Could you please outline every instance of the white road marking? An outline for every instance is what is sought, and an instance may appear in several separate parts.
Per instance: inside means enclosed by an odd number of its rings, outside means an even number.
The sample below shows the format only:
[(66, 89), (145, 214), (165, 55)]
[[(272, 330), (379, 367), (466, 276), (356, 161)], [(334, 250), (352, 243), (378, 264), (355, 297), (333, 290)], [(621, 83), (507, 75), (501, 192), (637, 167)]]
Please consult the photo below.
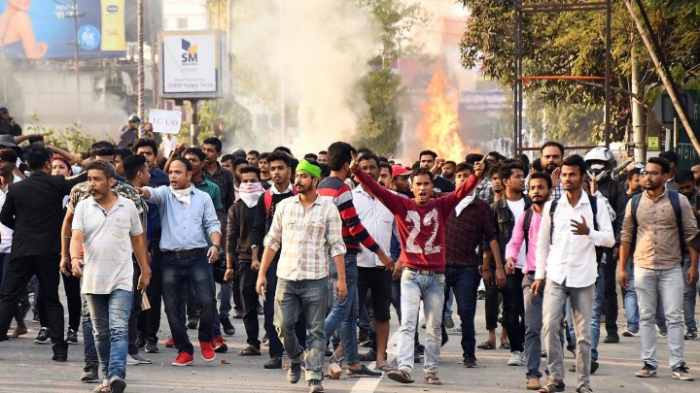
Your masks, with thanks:
[[(359, 378), (350, 393), (374, 393), (381, 381), (385, 377), (385, 372), (383, 375), (377, 378)], [(387, 363), (391, 364), (396, 357), (399, 334), (398, 330), (391, 335), (387, 347)], [(376, 364), (377, 363), (372, 362), (368, 367), (373, 370)]]

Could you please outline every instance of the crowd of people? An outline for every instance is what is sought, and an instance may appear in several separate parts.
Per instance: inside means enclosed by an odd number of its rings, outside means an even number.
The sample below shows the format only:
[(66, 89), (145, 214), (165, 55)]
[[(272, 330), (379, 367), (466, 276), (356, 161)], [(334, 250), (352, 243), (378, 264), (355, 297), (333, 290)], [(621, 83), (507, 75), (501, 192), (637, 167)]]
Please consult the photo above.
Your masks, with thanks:
[[(635, 375), (644, 379), (657, 374), (656, 336), (667, 337), (672, 378), (693, 381), (683, 357), (684, 340), (696, 339), (695, 301), (698, 291), (698, 237), (700, 170), (678, 170), (678, 155), (667, 151), (645, 163), (625, 162), (618, 166), (608, 148), (594, 148), (584, 156), (568, 155), (557, 141), (542, 144), (540, 157), (531, 163), (526, 155), (508, 159), (499, 152), (467, 155), (463, 162), (448, 161), (427, 149), (409, 166), (340, 141), (325, 150), (298, 158), (285, 146), (264, 153), (238, 150), (223, 156), (221, 139), (211, 137), (190, 148), (168, 136), (160, 147), (150, 133), (138, 138), (138, 117), (124, 128), (119, 146), (97, 141), (83, 157), (45, 144), (40, 136), (0, 138), (0, 342), (27, 334), (25, 318), (31, 308), (41, 327), (34, 343), (53, 343), (53, 361), (65, 362), (82, 326), (85, 365), (79, 380), (98, 383), (95, 392), (124, 392), (127, 365), (151, 363), (146, 354), (160, 352), (159, 340), (174, 353), (173, 367), (193, 365), (196, 354), (187, 329), (196, 330), (202, 360), (209, 362), (228, 349), (225, 337), (236, 334), (230, 318), (242, 318), (247, 345), (238, 356), (260, 356), (265, 345), (269, 356), (264, 369), (282, 369), (284, 353), (289, 358), (288, 381), (295, 385), (303, 374), (311, 392), (323, 392), (323, 378), (387, 376), (398, 383), (414, 383), (414, 366), (422, 361), (425, 383), (439, 386), (440, 352), (451, 334), (460, 335), (464, 368), (477, 368), (477, 350), (496, 350), (499, 321), (501, 326), (500, 347), (510, 350), (509, 366), (525, 366), (526, 388), (544, 393), (565, 391), (564, 349), (575, 354), (576, 392), (593, 392), (589, 375), (597, 372), (602, 325), (606, 331), (605, 343), (619, 343), (617, 287), (621, 287), (626, 323), (621, 336), (640, 338), (642, 368)], [(484, 298), (487, 340), (477, 345), (475, 319), (478, 298)], [(396, 364), (389, 364), (387, 349), (391, 329), (399, 331)], [(62, 279), (69, 313), (67, 331), (58, 287)], [(163, 306), (171, 336), (159, 338)], [(400, 319), (391, 324), (392, 306)], [(453, 321), (455, 303), (460, 325)], [(423, 345), (420, 341), (421, 326), (426, 332)], [(17, 145), (30, 138), (31, 146)]]

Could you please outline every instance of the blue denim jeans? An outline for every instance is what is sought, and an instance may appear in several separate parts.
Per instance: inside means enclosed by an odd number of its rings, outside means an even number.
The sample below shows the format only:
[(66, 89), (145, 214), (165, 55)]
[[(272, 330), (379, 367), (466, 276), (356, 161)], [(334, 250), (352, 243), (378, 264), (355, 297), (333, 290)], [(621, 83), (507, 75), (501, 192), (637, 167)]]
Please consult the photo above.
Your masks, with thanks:
[(423, 299), (427, 338), (426, 336), (424, 367), (425, 373), (437, 373), (441, 347), (441, 328), (445, 295), (445, 274), (426, 275), (404, 268), (401, 279), (401, 306), (402, 314), (397, 356), (399, 369), (411, 373), (414, 365), (414, 338), (418, 321), (421, 299)]
[(301, 363), (304, 359), (304, 344), (298, 341), (296, 325), (302, 312), (306, 319), (306, 328), (308, 332), (309, 348), (305, 360), (306, 371), (305, 380), (323, 380), (323, 364), (326, 345), (326, 321), (325, 317), (327, 308), (327, 279), (292, 281), (279, 278), (277, 284), (274, 300), (274, 323), (279, 337), (289, 357), (293, 363)]
[(98, 364), (99, 360), (95, 343), (92, 320), (91, 322), (91, 316), (86, 295), (82, 295), (83, 304), (82, 309), (82, 323), (84, 347), (85, 364)]
[(225, 319), (230, 317), (230, 312), (232, 308), (232, 303), (233, 289), (232, 282), (220, 284), (219, 298), (220, 298), (219, 312), (218, 314), (220, 319)]
[(598, 266), (598, 276), (595, 285), (593, 311), (591, 323), (591, 361), (597, 361), (598, 357), (598, 353), (597, 349), (600, 338), (600, 322), (604, 299), (604, 265), (600, 264)]
[[(333, 304), (330, 312), (326, 318), (326, 337), (330, 337), (340, 326), (341, 332), (341, 338), (344, 345), (345, 358), (348, 364), (355, 364), (359, 362), (357, 336), (357, 315), (358, 307), (356, 307), (357, 297), (357, 279), (358, 275), (357, 264), (357, 256), (354, 254), (345, 254), (345, 274), (347, 290), (347, 297), (341, 301), (337, 297), (333, 297)], [(337, 272), (334, 278), (337, 279)]]
[(86, 294), (87, 302), (95, 332), (95, 342), (99, 359), (100, 368), (104, 379), (109, 379), (115, 376), (124, 379), (126, 375), (126, 362), (128, 346), (128, 326), (132, 303), (132, 292), (118, 289), (109, 294)]
[(690, 259), (688, 255), (684, 255), (682, 264), (683, 268), (682, 271), (684, 280), (683, 309), (685, 326), (687, 330), (697, 330), (697, 325), (695, 319), (695, 311), (696, 301), (700, 287), (697, 283), (692, 285), (687, 283), (685, 279), (687, 272), (690, 266)]
[(185, 306), (186, 301), (184, 288), (186, 281), (193, 291), (196, 303), (200, 310), (199, 317), (200, 318), (198, 336), (200, 342), (211, 342), (213, 337), (214, 301), (215, 297), (211, 267), (207, 260), (206, 251), (202, 251), (199, 255), (183, 258), (163, 257), (162, 264), (162, 292), (166, 315), (178, 353), (184, 351), (192, 354), (194, 350), (187, 333)]
[[(457, 311), (461, 321), (462, 335), (461, 344), (463, 352), (463, 357), (475, 358), (476, 341), (475, 334), (475, 326), (474, 321), (477, 303), (477, 291), (480, 278), (476, 267), (464, 267), (460, 268), (447, 266), (445, 273), (445, 300), (444, 309), (448, 309), (448, 300), (453, 294), (457, 304)], [(452, 315), (445, 311), (444, 316)]]

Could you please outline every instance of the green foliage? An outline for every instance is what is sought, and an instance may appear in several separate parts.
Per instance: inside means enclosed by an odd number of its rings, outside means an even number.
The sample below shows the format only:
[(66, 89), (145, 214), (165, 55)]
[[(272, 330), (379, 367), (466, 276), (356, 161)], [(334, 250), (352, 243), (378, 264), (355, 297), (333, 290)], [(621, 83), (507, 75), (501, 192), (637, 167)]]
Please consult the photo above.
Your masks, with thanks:
[(206, 138), (214, 135), (214, 131), (220, 124), (224, 124), (225, 128), (229, 135), (226, 136), (230, 139), (241, 138), (252, 135), (252, 117), (250, 112), (232, 97), (227, 97), (222, 99), (205, 101), (199, 102), (197, 106), (198, 110), (198, 139), (200, 142)]
[[(605, 11), (600, 11), (527, 14), (523, 16), (523, 74), (527, 76), (555, 75), (605, 76)], [(514, 15), (514, 0), (460, 0), (471, 12), (461, 44), (463, 66), (469, 68), (480, 67), (486, 76), (506, 86), (512, 84), (514, 49), (513, 37)], [(700, 9), (696, 0), (645, 0), (647, 11), (663, 53), (678, 83), (682, 86), (693, 86), (700, 77)], [(541, 110), (572, 112), (572, 126), (568, 133), (561, 134), (562, 141), (580, 140), (578, 124), (590, 123), (588, 108), (603, 108), (604, 89), (569, 81), (534, 81), (524, 86), (529, 105), (534, 107), (541, 105), (533, 100), (543, 100)], [(653, 99), (660, 81), (640, 41), (627, 9), (622, 1), (613, 1), (611, 34), (612, 86), (631, 91), (630, 80), (631, 76), (630, 53), (633, 46), (638, 48), (647, 99)], [(613, 93), (612, 114), (614, 124), (624, 124), (623, 119), (629, 116), (629, 97)], [(614, 132), (614, 140), (621, 140), (625, 130), (619, 126)], [(523, 0), (527, 5), (548, 2), (544, 0)], [(588, 137), (593, 129), (599, 128), (600, 124), (588, 129)], [(602, 123), (602, 115), (597, 120)], [(538, 119), (532, 119), (535, 125)]]
[(406, 95), (401, 85), (400, 77), (396, 76), (389, 70), (378, 70), (366, 76), (359, 83), (359, 88), (365, 101), (369, 106), (369, 112), (359, 120), (356, 142), (359, 146), (370, 147), (376, 154), (389, 155), (396, 153), (401, 135), (402, 123), (400, 112), (405, 103)]
[(106, 134), (100, 140), (95, 136), (87, 134), (83, 131), (81, 124), (75, 123), (62, 129), (54, 127), (46, 127), (40, 123), (38, 116), (34, 113), (32, 116), (32, 123), (26, 127), (26, 131), (30, 133), (36, 133), (43, 134), (45, 144), (58, 147), (73, 153), (79, 153), (89, 151), (92, 144), (99, 141), (107, 141), (116, 144), (114, 140)]

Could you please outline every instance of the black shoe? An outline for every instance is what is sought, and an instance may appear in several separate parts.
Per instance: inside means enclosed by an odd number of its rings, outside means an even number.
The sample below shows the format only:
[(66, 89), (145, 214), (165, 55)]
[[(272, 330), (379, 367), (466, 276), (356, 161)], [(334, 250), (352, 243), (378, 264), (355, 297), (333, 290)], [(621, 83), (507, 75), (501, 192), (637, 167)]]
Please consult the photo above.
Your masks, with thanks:
[(157, 339), (155, 338), (149, 338), (146, 343), (145, 348), (146, 353), (158, 353), (159, 349), (157, 345)]
[(231, 336), (235, 335), (235, 329), (228, 317), (224, 318), (221, 318), (221, 324), (223, 328), (223, 331), (226, 336)]
[(83, 368), (83, 373), (81, 377), (81, 382), (93, 382), (99, 380), (98, 374), (98, 370), (99, 366), (97, 363), (87, 363)]
[(567, 345), (566, 349), (571, 352), (575, 359), (576, 355), (576, 350), (575, 346), (571, 345)]
[(257, 314), (260, 315), (264, 315), (264, 309), (262, 305), (260, 305), (257, 309)]
[(136, 344), (139, 349), (144, 349), (144, 348), (146, 345), (146, 340), (143, 334), (144, 333), (139, 332), (138, 331), (137, 336)]
[(479, 290), (477, 293), (477, 300), (485, 300), (486, 298), (486, 292), (482, 290)]
[(447, 331), (445, 327), (442, 327), (441, 330), (441, 347), (445, 347), (443, 346), (446, 345), (449, 340), (449, 335), (448, 337)]
[(377, 356), (376, 352), (372, 349), (370, 349), (367, 353), (363, 354), (359, 354), (358, 358), (361, 361), (369, 362), (376, 361), (377, 357)]
[(47, 344), (51, 343), (49, 332), (47, 327), (42, 327), (39, 333), (34, 341), (34, 343), (41, 344)]
[(591, 375), (595, 374), (595, 373), (599, 368), (599, 364), (597, 361), (593, 360), (592, 359), (590, 369), (590, 373)]
[(264, 369), (281, 369), (282, 367), (282, 358), (277, 357), (273, 357), (268, 360), (269, 361), (264, 364)]
[(72, 345), (77, 344), (78, 344), (78, 336), (77, 331), (74, 330), (69, 328), (67, 332), (66, 339), (67, 343)]
[(109, 385), (111, 392), (112, 393), (123, 393), (125, 389), (127, 384), (126, 383), (123, 379), (117, 376), (113, 376), (109, 381)]
[(53, 354), (52, 360), (58, 362), (66, 362), (67, 360), (67, 350), (65, 351), (54, 351), (54, 356)]
[(288, 382), (295, 384), (299, 381), (301, 374), (301, 363), (295, 363), (293, 361), (288, 371), (287, 378)]
[(421, 362), (421, 354), (419, 352), (415, 351), (414, 352), (414, 364), (420, 364)]
[(474, 357), (468, 356), (463, 359), (463, 366), (466, 368), (476, 368), (478, 367), (476, 358)]
[(362, 331), (359, 333), (358, 340), (358, 345), (364, 347), (370, 346), (371, 342), (370, 337), (370, 333), (366, 331)]
[(196, 330), (198, 326), (198, 319), (197, 317), (193, 317), (188, 319), (188, 325), (187, 323), (188, 328), (192, 330)]
[(415, 348), (415, 349), (419, 355), (424, 355), (425, 347), (425, 346), (419, 343)]
[(616, 333), (612, 334), (610, 334), (605, 338), (604, 343), (608, 344), (613, 343), (619, 343), (620, 341), (619, 335)]
[(233, 316), (234, 319), (242, 319), (243, 317), (242, 311), (239, 309), (234, 309)]
[(687, 332), (684, 337), (685, 340), (693, 340), (697, 339), (698, 335), (697, 330), (695, 329), (688, 329)]
[(310, 380), (309, 383), (309, 393), (323, 393), (326, 391), (325, 390), (320, 380)]
[(330, 343), (327, 343), (326, 349), (325, 352), (325, 356), (328, 357), (333, 355), (333, 352), (331, 348), (330, 347)]

